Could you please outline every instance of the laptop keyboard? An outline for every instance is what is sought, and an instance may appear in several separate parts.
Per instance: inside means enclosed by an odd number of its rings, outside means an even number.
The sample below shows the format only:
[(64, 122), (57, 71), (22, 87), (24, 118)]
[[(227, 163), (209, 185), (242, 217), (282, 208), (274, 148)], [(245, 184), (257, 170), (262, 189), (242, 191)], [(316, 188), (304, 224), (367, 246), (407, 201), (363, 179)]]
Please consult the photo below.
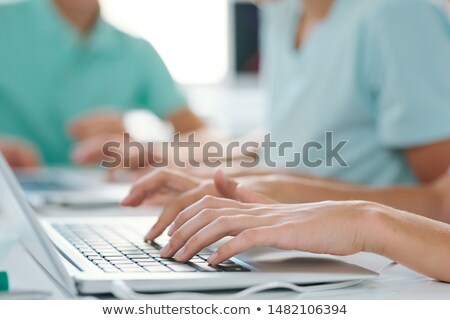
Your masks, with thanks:
[[(131, 227), (114, 225), (95, 225), (73, 224), (53, 224), (52, 226), (83, 255), (92, 263), (106, 273), (122, 273), (171, 272), (246, 272), (250, 270), (230, 260), (224, 262), (217, 266), (209, 265), (206, 260), (212, 253), (210, 249), (205, 249), (192, 258), (188, 263), (181, 263), (171, 259), (165, 259), (160, 256), (160, 251), (165, 243), (159, 238), (157, 242), (145, 243), (139, 233)], [(165, 242), (169, 241), (168, 237)]]

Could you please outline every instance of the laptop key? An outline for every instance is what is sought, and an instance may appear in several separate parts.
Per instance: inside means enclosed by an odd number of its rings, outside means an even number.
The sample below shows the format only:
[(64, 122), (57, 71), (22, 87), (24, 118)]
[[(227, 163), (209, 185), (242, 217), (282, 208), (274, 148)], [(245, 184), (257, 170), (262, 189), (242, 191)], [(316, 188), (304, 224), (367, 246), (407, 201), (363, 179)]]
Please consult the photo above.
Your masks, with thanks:
[(171, 272), (171, 270), (166, 267), (165, 267), (161, 265), (157, 266), (148, 266), (144, 267), (145, 270), (149, 272)]
[(121, 253), (117, 250), (113, 249), (109, 249), (105, 250), (99, 250), (98, 249), (99, 253), (107, 255), (110, 254), (117, 254)]
[(222, 271), (218, 268), (214, 266), (210, 265), (207, 263), (195, 263), (194, 265), (200, 269), (200, 271), (205, 272), (219, 272)]
[(121, 257), (111, 257), (107, 259), (110, 262), (115, 262), (126, 261), (130, 261), (130, 260), (123, 256)]
[(92, 250), (84, 250), (82, 251), (81, 251), (84, 255), (88, 257), (91, 256), (96, 256), (97, 254), (97, 252)]
[(92, 249), (100, 251), (115, 250), (114, 247), (113, 247), (109, 245), (92, 245)]
[(156, 259), (151, 258), (153, 257), (148, 257), (146, 258), (132, 258), (131, 260), (137, 263), (143, 263), (147, 262), (152, 263), (161, 263)]
[(113, 265), (108, 263), (99, 263), (96, 265), (100, 268), (117, 268)]
[(89, 255), (85, 257), (91, 261), (96, 260), (104, 260), (101, 256), (97, 255)]
[(98, 264), (102, 263), (106, 263), (108, 264), (105, 260), (100, 258), (101, 259), (92, 259), (91, 261), (91, 259), (89, 260), (96, 264), (98, 265)]
[(157, 261), (151, 260), (153, 261), (133, 261), (139, 265), (144, 266), (155, 266), (162, 265)]
[(194, 257), (188, 262), (197, 263), (204, 263), (205, 261), (205, 260), (199, 257)]
[(136, 247), (132, 246), (116, 246), (115, 248), (120, 251), (133, 250), (137, 250)]
[(236, 263), (230, 260), (227, 260), (225, 261), (221, 263), (220, 262), (220, 266), (234, 265), (238, 265)]
[(120, 270), (124, 273), (144, 273), (145, 271), (144, 269), (140, 268), (134, 268), (130, 269), (122, 269)]
[(165, 265), (171, 267), (169, 266), (176, 265), (180, 265), (181, 263), (174, 260), (159, 260), (159, 263), (161, 263)]
[(138, 259), (140, 258), (147, 259), (150, 257), (148, 256), (143, 254), (141, 255), (125, 255), (130, 259)]
[(117, 267), (124, 266), (122, 267), (128, 266), (132, 266), (137, 265), (131, 261), (112, 261), (111, 264)]
[(190, 265), (184, 264), (178, 264), (176, 265), (169, 265), (168, 267), (174, 271), (177, 272), (197, 272), (197, 269)]
[(118, 258), (125, 257), (120, 253), (113, 253), (105, 254), (101, 253), (101, 254), (104, 258), (108, 260), (112, 258)]
[(128, 250), (122, 250), (121, 253), (125, 255), (142, 255), (142, 251), (140, 251), (134, 250), (136, 251)]

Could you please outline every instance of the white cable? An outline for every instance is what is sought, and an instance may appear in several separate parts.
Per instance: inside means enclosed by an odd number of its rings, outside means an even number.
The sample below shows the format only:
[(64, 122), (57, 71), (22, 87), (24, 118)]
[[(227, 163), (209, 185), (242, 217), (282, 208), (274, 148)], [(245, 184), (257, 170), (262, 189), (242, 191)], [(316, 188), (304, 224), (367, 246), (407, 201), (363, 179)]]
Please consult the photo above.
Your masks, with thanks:
[(287, 289), (300, 294), (333, 290), (346, 288), (360, 284), (364, 280), (355, 280), (329, 284), (309, 286), (300, 286), (287, 282), (272, 282), (253, 286), (239, 292), (231, 294), (220, 294), (218, 295), (192, 292), (183, 292), (159, 294), (142, 294), (134, 291), (123, 281), (119, 280), (112, 282), (111, 291), (116, 298), (126, 300), (146, 300), (150, 299), (157, 300), (186, 300), (197, 299), (208, 300), (212, 299), (229, 300), (237, 300), (246, 298), (251, 295), (274, 289)]

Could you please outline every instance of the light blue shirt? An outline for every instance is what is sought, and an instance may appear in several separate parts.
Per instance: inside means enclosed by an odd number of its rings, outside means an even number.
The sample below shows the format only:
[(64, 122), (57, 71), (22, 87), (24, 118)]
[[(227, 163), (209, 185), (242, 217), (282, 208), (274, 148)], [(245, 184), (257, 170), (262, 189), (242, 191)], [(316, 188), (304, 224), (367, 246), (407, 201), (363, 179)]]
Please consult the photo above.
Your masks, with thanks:
[[(275, 148), (272, 157), (282, 168), (287, 160), (294, 160), (293, 152), (301, 152), (304, 145), (313, 140), (325, 145), (325, 131), (333, 132), (334, 146), (341, 141), (348, 141), (339, 153), (349, 167), (339, 165), (335, 160), (332, 166), (325, 165), (313, 168), (302, 163), (294, 168), (298, 172), (376, 186), (416, 183), (416, 178), (406, 160), (404, 150), (413, 147), (429, 144), (450, 138), (450, 25), (447, 15), (439, 8), (427, 0), (336, 0), (327, 19), (317, 27), (299, 50), (295, 48), (296, 30), (302, 10), (301, 0), (282, 0), (264, 6), (262, 10), (263, 29), (262, 44), (263, 77), (269, 97), (268, 123), (274, 140), (279, 143), (292, 141), (295, 149), (285, 150), (285, 157), (279, 156)], [(308, 160), (326, 159), (324, 150), (313, 149)]]
[(69, 163), (69, 157), (73, 142), (67, 130), (69, 124), (76, 118), (107, 108), (120, 113), (131, 109), (144, 108), (163, 118), (167, 118), (186, 106), (186, 101), (161, 58), (153, 47), (143, 40), (134, 38), (117, 30), (100, 18), (88, 37), (81, 36), (78, 31), (63, 18), (54, 5), (52, 0), (27, 0), (11, 4), (0, 5), (0, 135), (11, 135), (25, 139), (33, 143), (39, 148), (46, 163), (52, 165)]

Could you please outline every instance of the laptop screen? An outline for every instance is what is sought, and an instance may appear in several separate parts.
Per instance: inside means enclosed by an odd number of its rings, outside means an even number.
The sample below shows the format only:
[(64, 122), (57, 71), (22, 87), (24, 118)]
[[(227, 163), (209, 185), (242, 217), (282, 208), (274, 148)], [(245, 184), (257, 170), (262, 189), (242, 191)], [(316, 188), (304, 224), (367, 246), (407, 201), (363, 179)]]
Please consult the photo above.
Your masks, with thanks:
[(75, 286), (61, 262), (60, 257), (49, 238), (45, 233), (34, 211), (29, 204), (25, 195), (11, 169), (2, 155), (0, 153), (0, 210), (9, 218), (8, 220), (13, 222), (12, 228), (14, 228), (19, 235), (23, 246), (36, 261), (67, 293), (72, 295), (76, 294)]

